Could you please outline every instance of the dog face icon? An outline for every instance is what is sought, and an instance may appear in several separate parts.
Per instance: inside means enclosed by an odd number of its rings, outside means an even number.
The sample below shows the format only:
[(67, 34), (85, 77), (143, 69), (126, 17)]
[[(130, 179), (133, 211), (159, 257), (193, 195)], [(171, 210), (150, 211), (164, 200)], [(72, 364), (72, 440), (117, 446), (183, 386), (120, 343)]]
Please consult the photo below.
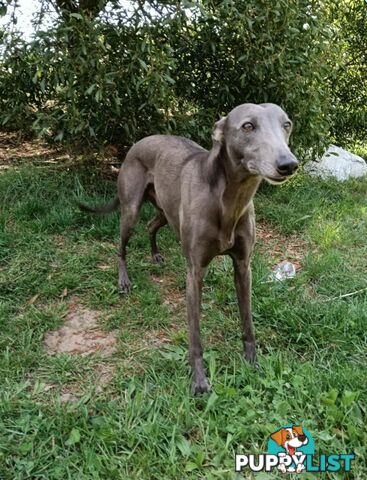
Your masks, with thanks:
[(297, 448), (307, 444), (308, 440), (307, 436), (303, 433), (302, 426), (298, 425), (293, 426), (288, 428), (282, 428), (271, 435), (271, 437), (279, 446), (283, 447), (288, 455), (293, 455), (297, 452)]

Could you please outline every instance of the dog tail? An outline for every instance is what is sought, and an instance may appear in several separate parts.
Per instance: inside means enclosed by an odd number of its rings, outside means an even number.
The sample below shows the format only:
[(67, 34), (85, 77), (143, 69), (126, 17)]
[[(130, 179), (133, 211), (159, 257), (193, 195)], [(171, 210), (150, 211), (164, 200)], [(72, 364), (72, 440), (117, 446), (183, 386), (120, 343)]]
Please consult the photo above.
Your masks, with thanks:
[(106, 214), (110, 213), (114, 211), (119, 207), (120, 203), (118, 196), (116, 196), (110, 203), (104, 206), (100, 207), (91, 207), (81, 203), (78, 204), (80, 210), (85, 212), (99, 214)]

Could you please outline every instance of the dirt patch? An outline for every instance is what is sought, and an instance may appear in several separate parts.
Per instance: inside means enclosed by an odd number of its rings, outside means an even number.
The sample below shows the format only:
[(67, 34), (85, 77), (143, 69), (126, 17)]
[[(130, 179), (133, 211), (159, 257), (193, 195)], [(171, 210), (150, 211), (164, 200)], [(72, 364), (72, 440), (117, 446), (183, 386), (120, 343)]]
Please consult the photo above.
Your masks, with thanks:
[(302, 267), (302, 261), (305, 254), (309, 249), (309, 245), (306, 241), (295, 234), (286, 236), (263, 222), (257, 224), (256, 232), (257, 234), (257, 248), (262, 252), (270, 255), (275, 267), (279, 262), (287, 260), (294, 264), (297, 270)]
[(50, 144), (36, 138), (32, 139), (25, 139), (20, 135), (16, 133), (4, 132), (0, 132), (0, 171), (18, 167), (29, 162), (38, 167), (47, 166), (60, 166), (63, 168), (79, 162), (82, 166), (86, 160), (89, 165), (94, 164), (98, 167), (102, 175), (112, 180), (116, 180), (122, 160), (125, 156), (125, 149), (121, 149), (114, 145), (107, 145), (102, 149), (94, 150), (77, 147), (67, 149), (59, 144)]
[(52, 383), (45, 385), (44, 390), (46, 392), (51, 391), (58, 392), (60, 397), (60, 402), (77, 402), (80, 395), (82, 395), (86, 387), (92, 385), (96, 393), (102, 392), (112, 380), (115, 369), (115, 365), (109, 357), (116, 351), (117, 343), (116, 332), (108, 332), (102, 331), (99, 327), (99, 312), (89, 309), (83, 305), (74, 297), (70, 302), (63, 326), (57, 330), (47, 332), (44, 338), (44, 342), (47, 353), (51, 355), (65, 353), (73, 355), (88, 356), (97, 353), (104, 359), (95, 364), (93, 360), (81, 380), (68, 382), (62, 386)]
[(63, 353), (76, 354), (84, 356), (92, 354), (97, 352), (104, 357), (110, 356), (115, 352), (117, 339), (115, 332), (107, 332), (103, 331), (98, 328), (98, 312), (89, 309), (80, 305), (74, 301), (70, 304), (68, 312), (66, 316), (64, 325), (58, 330), (47, 332), (44, 339), (47, 352), (52, 355), (59, 353)]
[(17, 133), (10, 133), (0, 132), (0, 165), (5, 167), (11, 164), (32, 160), (37, 161), (37, 159), (42, 160), (48, 160), (56, 163), (61, 160), (65, 160), (70, 158), (69, 156), (62, 148), (49, 145), (38, 139), (26, 140), (20, 142)]

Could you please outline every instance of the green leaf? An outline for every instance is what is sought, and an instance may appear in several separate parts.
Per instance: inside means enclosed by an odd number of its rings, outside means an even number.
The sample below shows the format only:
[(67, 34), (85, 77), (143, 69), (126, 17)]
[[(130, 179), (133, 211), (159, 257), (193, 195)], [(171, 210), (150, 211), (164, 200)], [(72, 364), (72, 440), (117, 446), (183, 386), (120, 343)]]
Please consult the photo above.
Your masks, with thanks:
[(77, 13), (71, 13), (70, 16), (71, 17), (75, 18), (79, 20), (83, 20), (83, 16), (81, 14)]
[(54, 139), (56, 141), (61, 141), (63, 140), (64, 132), (62, 131), (58, 133), (59, 134), (55, 136)]
[(209, 399), (208, 400), (206, 410), (210, 410), (214, 405), (218, 398), (218, 396), (214, 390), (210, 395)]
[(95, 100), (98, 102), (100, 102), (102, 98), (102, 92), (101, 90), (97, 90), (97, 92), (95, 94)]
[(185, 467), (185, 471), (190, 472), (199, 468), (198, 467), (196, 464), (196, 463), (190, 461), (190, 462), (187, 463)]
[(330, 433), (326, 431), (322, 431), (318, 433), (317, 437), (322, 440), (326, 442), (330, 442), (334, 437), (335, 439), (335, 435), (330, 435)]
[(143, 60), (139, 58), (138, 60), (140, 64), (143, 68), (145, 70), (147, 70), (148, 69), (147, 64)]
[(33, 447), (33, 442), (26, 442), (28, 443), (24, 443), (19, 446), (18, 449), (19, 452), (24, 455), (28, 454), (32, 449)]
[(335, 389), (333, 389), (328, 392), (320, 396), (320, 400), (323, 404), (328, 405), (334, 405), (336, 401), (338, 395), (338, 391)]
[(202, 466), (205, 459), (205, 453), (201, 450), (199, 450), (196, 455), (196, 464), (200, 466)]
[(177, 361), (182, 360), (185, 358), (186, 354), (185, 350), (182, 348), (178, 346), (170, 345), (166, 346), (160, 350), (160, 353), (165, 359), (170, 360)]
[(71, 431), (68, 439), (65, 443), (65, 445), (70, 446), (75, 445), (73, 444), (79, 443), (81, 437), (80, 432), (78, 429), (73, 428)]
[(96, 87), (96, 85), (94, 84), (92, 85), (87, 89), (85, 93), (87, 94), (85, 95), (90, 95)]
[(176, 83), (174, 79), (168, 75), (165, 75), (165, 79), (171, 84), (174, 85)]
[(182, 455), (186, 457), (190, 456), (191, 452), (191, 447), (190, 443), (187, 439), (182, 436), (176, 440), (176, 445), (178, 449), (179, 449)]
[(342, 403), (344, 406), (348, 406), (352, 405), (355, 401), (358, 395), (358, 392), (355, 392), (347, 390), (345, 391), (344, 392), (342, 398)]

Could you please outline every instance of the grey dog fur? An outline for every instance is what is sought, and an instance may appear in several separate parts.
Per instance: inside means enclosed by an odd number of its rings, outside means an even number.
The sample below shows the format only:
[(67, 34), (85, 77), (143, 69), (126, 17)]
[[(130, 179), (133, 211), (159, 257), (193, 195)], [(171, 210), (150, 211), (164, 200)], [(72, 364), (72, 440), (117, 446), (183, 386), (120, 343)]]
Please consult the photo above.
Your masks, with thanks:
[(203, 362), (203, 352), (200, 336), (200, 313), (202, 282), (209, 263), (216, 255), (230, 255), (234, 266), (234, 281), (238, 300), (245, 357), (252, 365), (256, 363), (255, 340), (251, 311), (251, 276), (250, 259), (255, 241), (255, 218), (253, 198), (262, 179), (274, 184), (282, 183), (293, 174), (299, 163), (287, 146), (292, 126), (286, 113), (276, 104), (243, 104), (233, 109), (228, 115), (217, 122), (214, 127), (212, 149), (208, 151), (189, 139), (175, 136), (155, 135), (144, 138), (131, 147), (120, 170), (118, 178), (118, 196), (106, 207), (93, 208), (81, 205), (82, 210), (98, 213), (107, 213), (121, 206), (121, 244), (119, 254), (119, 288), (125, 294), (131, 289), (126, 267), (126, 246), (138, 217), (140, 206), (144, 200), (152, 201), (158, 212), (149, 225), (150, 240), (153, 259), (162, 260), (156, 244), (156, 236), (158, 229), (168, 223), (180, 241), (187, 261), (186, 293), (189, 341), (189, 359), (192, 371), (192, 389), (194, 394), (206, 393), (210, 388)]

